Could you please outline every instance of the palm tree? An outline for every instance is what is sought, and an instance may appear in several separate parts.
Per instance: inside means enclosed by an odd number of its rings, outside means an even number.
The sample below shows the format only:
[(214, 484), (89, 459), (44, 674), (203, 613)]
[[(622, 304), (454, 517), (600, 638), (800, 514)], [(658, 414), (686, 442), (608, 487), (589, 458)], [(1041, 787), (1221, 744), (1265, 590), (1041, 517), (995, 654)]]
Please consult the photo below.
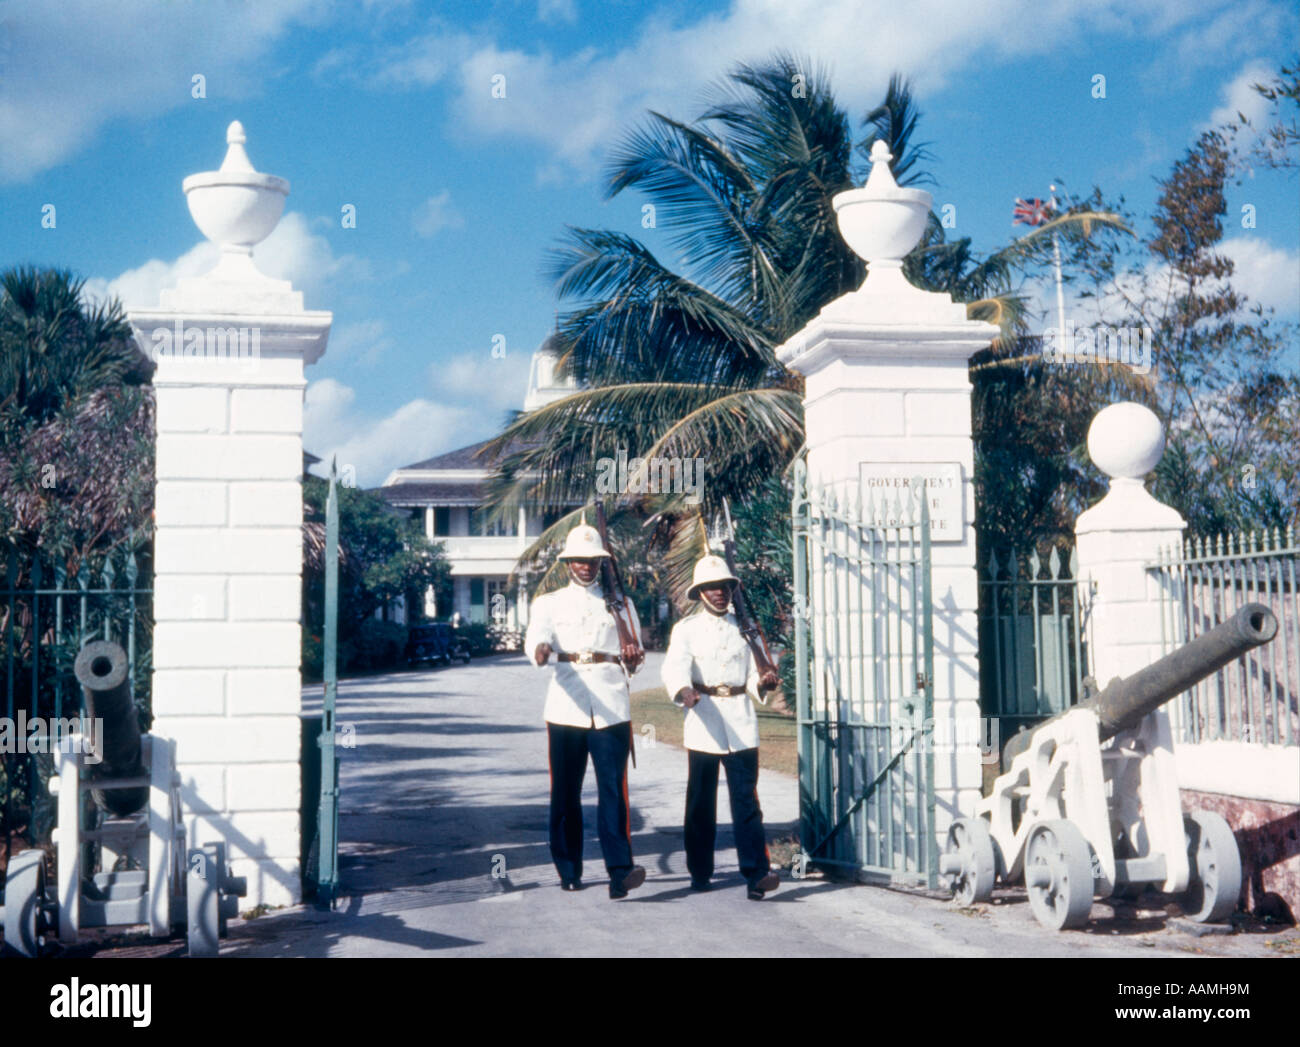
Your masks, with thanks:
[(135, 346), (119, 302), (87, 303), (83, 297), (84, 283), (68, 272), (23, 266), (0, 272), (0, 414), (25, 424), (38, 425), (52, 418), (62, 407), (100, 389), (121, 384), (139, 385), (147, 382), (153, 366)]
[[(891, 170), (902, 185), (928, 178), (917, 165), (930, 155), (914, 138), (919, 116), (906, 81), (895, 75), (880, 106), (865, 115), (863, 137), (854, 143), (849, 118), (834, 100), (824, 72), (781, 52), (760, 66), (742, 65), (719, 86), (713, 103), (691, 124), (654, 112), (616, 148), (609, 167), (607, 196), (635, 188), (647, 195), (681, 265), (671, 267), (639, 240), (621, 232), (573, 227), (548, 261), (560, 297), (577, 303), (557, 326), (562, 366), (579, 381), (582, 390), (512, 421), (488, 451), (501, 462), (489, 487), (492, 501), (501, 511), (525, 501), (556, 507), (589, 501), (598, 461), (622, 448), (641, 458), (704, 459), (709, 477), (701, 506), (692, 506), (678, 493), (616, 499), (635, 519), (653, 524), (652, 538), (668, 548), (670, 589), (678, 593), (705, 542), (705, 526), (725, 498), (742, 502), (790, 464), (803, 444), (802, 378), (781, 366), (773, 351), (830, 301), (862, 284), (866, 268), (839, 235), (831, 199), (865, 180), (872, 143), (883, 138), (892, 153)], [(976, 259), (967, 240), (948, 242), (933, 214), (927, 235), (907, 262), (911, 279), (971, 304), (972, 315), (997, 319), (1008, 342), (1024, 330), (1023, 304), (1011, 293), (1018, 267), (1054, 229), (1069, 236), (1114, 216), (1088, 212), (1060, 217), (988, 259)], [(574, 520), (574, 512), (544, 533), (527, 556), (549, 546)]]

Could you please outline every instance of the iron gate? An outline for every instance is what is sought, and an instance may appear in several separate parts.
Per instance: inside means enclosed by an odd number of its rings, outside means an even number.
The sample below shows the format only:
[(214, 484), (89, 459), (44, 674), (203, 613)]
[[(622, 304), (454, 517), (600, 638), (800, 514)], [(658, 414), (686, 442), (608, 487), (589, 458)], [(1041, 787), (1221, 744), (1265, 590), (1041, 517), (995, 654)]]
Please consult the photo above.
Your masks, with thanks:
[(907, 496), (863, 500), (860, 489), (809, 489), (805, 462), (795, 465), (793, 522), (796, 629), (796, 679), (802, 851), (808, 863), (845, 868), (863, 879), (885, 878), (937, 886), (937, 842), (934, 831), (933, 658), (929, 515), (925, 499), (911, 496), (921, 483), (906, 488)]

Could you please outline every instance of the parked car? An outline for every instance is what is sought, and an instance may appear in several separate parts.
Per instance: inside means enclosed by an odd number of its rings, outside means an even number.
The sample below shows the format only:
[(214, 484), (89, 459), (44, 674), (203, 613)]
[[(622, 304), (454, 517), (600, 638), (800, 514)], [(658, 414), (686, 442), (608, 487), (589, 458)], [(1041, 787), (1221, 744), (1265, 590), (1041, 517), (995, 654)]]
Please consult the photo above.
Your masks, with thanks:
[(416, 625), (410, 628), (405, 653), (408, 664), (415, 665), (425, 662), (436, 664), (449, 664), (456, 659), (468, 665), (471, 657), (468, 647), (447, 622)]

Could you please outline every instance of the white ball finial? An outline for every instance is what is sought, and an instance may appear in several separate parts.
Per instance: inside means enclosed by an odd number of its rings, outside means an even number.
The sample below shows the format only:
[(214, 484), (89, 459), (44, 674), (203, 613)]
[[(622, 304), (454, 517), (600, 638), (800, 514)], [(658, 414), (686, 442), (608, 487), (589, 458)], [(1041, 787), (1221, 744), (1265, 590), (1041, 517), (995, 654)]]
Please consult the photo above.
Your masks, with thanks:
[(240, 121), (236, 120), (230, 123), (227, 130), (226, 140), (228, 144), (243, 144), (247, 141), (244, 128)]
[(1148, 407), (1132, 402), (1120, 402), (1105, 407), (1094, 418), (1089, 429), (1087, 441), (1089, 454), (1093, 462), (1112, 479), (1128, 479), (1141, 481), (1159, 462), (1164, 450), (1164, 433), (1159, 419)]
[(893, 155), (884, 139), (876, 139), (872, 146), (870, 154), (870, 159), (873, 164), (883, 163), (887, 164), (892, 161)]

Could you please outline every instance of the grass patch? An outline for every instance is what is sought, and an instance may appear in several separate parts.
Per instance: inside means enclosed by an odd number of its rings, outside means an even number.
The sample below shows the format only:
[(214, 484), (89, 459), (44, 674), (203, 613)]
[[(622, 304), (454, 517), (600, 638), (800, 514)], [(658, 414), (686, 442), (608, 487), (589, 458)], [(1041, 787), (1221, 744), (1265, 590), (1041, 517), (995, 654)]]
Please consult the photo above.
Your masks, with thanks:
[[(631, 712), (635, 741), (644, 746), (649, 737), (644, 725), (651, 725), (656, 742), (682, 747), (684, 712), (670, 701), (665, 690), (660, 687), (633, 692), (631, 696)], [(760, 767), (796, 776), (798, 772), (796, 723), (794, 717), (756, 707), (760, 742)]]

